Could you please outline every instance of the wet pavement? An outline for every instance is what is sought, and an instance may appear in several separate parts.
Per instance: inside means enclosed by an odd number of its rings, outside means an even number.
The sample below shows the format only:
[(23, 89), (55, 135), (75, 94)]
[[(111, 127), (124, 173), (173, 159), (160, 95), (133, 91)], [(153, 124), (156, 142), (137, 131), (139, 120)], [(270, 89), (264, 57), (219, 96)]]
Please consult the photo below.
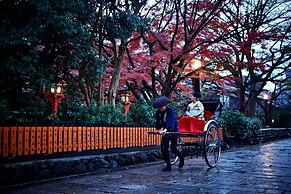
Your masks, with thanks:
[(1, 191), (1, 193), (83, 193), (132, 193), (136, 194), (149, 193), (236, 193), (291, 193), (291, 138), (269, 143), (250, 147), (246, 147), (222, 153), (221, 160), (216, 168), (209, 169), (203, 158), (190, 158), (186, 159), (184, 169), (178, 169), (177, 165), (173, 167), (171, 172), (163, 172), (160, 170), (164, 167), (164, 163), (159, 163), (136, 166), (128, 169), (121, 169), (111, 172), (85, 175), (57, 180)]

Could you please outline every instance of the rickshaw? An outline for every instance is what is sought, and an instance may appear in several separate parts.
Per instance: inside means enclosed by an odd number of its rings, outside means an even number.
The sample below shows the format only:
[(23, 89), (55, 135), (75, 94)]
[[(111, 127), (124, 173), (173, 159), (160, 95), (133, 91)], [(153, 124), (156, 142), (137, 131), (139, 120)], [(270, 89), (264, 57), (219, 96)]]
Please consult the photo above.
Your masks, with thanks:
[[(222, 130), (216, 120), (220, 117), (222, 106), (219, 101), (201, 101), (203, 104), (205, 109), (204, 114), (205, 120), (199, 120), (193, 117), (185, 116), (177, 116), (179, 132), (166, 132), (163, 134), (176, 134), (179, 136), (178, 141), (178, 147), (185, 155), (196, 156), (196, 157), (200, 156), (204, 157), (206, 163), (210, 168), (214, 168), (218, 164), (221, 153), (222, 143), (223, 145), (222, 136)], [(176, 163), (180, 159), (177, 157), (172, 157), (171, 162), (172, 165)], [(149, 134), (160, 135), (158, 132), (148, 132)]]

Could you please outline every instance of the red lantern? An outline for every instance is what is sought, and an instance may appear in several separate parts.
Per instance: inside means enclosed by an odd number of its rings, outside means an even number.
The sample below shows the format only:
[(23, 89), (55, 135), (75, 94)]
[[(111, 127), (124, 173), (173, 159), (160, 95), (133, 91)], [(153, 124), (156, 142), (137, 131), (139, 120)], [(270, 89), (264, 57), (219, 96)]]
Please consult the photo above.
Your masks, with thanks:
[(54, 118), (56, 118), (59, 104), (60, 104), (63, 98), (65, 98), (64, 94), (63, 93), (63, 88), (65, 84), (65, 83), (66, 82), (62, 81), (58, 83), (54, 86), (50, 88), (50, 92), (48, 96), (49, 97), (52, 108), (52, 113), (54, 116)]
[(126, 114), (128, 113), (131, 105), (132, 104), (129, 99), (130, 97), (130, 93), (128, 91), (124, 91), (126, 92), (121, 93), (121, 101), (123, 105), (123, 113)]

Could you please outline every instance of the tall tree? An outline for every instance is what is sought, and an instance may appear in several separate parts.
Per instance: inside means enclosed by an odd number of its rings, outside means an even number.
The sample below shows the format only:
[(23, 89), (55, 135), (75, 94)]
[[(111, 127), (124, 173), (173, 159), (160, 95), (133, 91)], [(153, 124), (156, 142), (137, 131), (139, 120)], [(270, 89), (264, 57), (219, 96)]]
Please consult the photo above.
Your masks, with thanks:
[(109, 80), (107, 76), (107, 85), (104, 86), (108, 88), (108, 101), (111, 105), (115, 106), (116, 95), (119, 84), (121, 72), (123, 65), (127, 47), (134, 33), (140, 31), (140, 32), (144, 31), (148, 28), (146, 19), (142, 19), (139, 15), (140, 13), (140, 9), (145, 5), (146, 1), (144, 0), (120, 1), (114, 1), (108, 1), (104, 6), (104, 14), (102, 22), (103, 27), (103, 31), (98, 33), (101, 33), (104, 39), (104, 44), (98, 46), (103, 48), (103, 52), (105, 56), (109, 59), (109, 66), (106, 72), (110, 75)]
[(22, 103), (13, 103), (19, 99), (24, 99), (24, 95), (29, 94), (31, 99), (37, 98), (44, 99), (43, 95), (45, 88), (51, 83), (63, 79), (75, 87), (75, 92), (80, 90), (82, 95), (81, 100), (89, 107), (92, 101), (95, 86), (98, 81), (96, 74), (102, 72), (102, 63), (100, 64), (96, 47), (96, 34), (92, 33), (92, 29), (96, 12), (93, 5), (94, 1), (41, 0), (39, 1), (11, 0), (11, 1), (0, 1), (0, 23), (1, 27), (0, 36), (1, 81), (1, 97), (6, 99), (12, 110), (18, 109), (25, 106), (26, 102)]
[(272, 81), (281, 76), (290, 64), (290, 11), (288, 1), (284, 0), (243, 0), (239, 1), (234, 1), (227, 6), (224, 17), (229, 23), (229, 29), (235, 31), (235, 35), (219, 44), (215, 45), (217, 49), (213, 46), (212, 58), (220, 65), (217, 67), (228, 71), (234, 79), (232, 80), (238, 88), (236, 95), (240, 98), (240, 111), (252, 116), (254, 115), (257, 96), (261, 93), (268, 81)]
[[(181, 84), (181, 82), (194, 77), (202, 78), (205, 77), (219, 78), (207, 69), (214, 65), (207, 60), (209, 46), (226, 38), (230, 33), (225, 22), (220, 19), (221, 12), (229, 1), (215, 0), (199, 0), (195, 1), (177, 0), (172, 1), (162, 0), (158, 0), (146, 7), (143, 12), (144, 16), (151, 19), (151, 30), (147, 33), (142, 33), (142, 40), (131, 45), (131, 49), (128, 53), (127, 62), (127, 69), (124, 69), (125, 79), (129, 80), (140, 88), (147, 91), (152, 97), (157, 95), (159, 92), (163, 95), (170, 96), (177, 87), (186, 91), (190, 89)], [(203, 62), (203, 66), (196, 69), (190, 66), (194, 63), (193, 59), (197, 59)], [(133, 75), (138, 75), (137, 79), (133, 79)]]

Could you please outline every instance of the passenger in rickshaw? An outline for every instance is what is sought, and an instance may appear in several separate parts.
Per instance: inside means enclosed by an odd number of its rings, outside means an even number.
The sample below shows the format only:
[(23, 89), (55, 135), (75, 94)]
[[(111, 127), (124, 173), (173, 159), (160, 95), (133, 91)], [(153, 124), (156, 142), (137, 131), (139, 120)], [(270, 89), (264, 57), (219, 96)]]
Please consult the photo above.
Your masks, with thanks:
[(178, 156), (180, 160), (179, 164), (179, 168), (182, 168), (184, 165), (184, 158), (180, 151), (177, 149), (177, 145), (178, 135), (176, 134), (166, 134), (163, 132), (178, 132), (178, 124), (175, 110), (171, 107), (167, 105), (170, 101), (167, 97), (163, 96), (155, 100), (153, 104), (154, 108), (157, 108), (156, 115), (156, 129), (159, 130), (159, 133), (162, 134), (161, 145), (161, 150), (163, 158), (166, 164), (166, 167), (161, 170), (164, 171), (171, 171), (171, 167), (169, 149), (169, 145), (171, 141), (171, 150), (174, 154)]
[(205, 120), (204, 117), (204, 108), (203, 104), (198, 100), (201, 98), (201, 94), (199, 93), (194, 93), (192, 99), (191, 97), (192, 102), (189, 104), (188, 105), (186, 110), (185, 115), (188, 116), (194, 117), (200, 120)]

